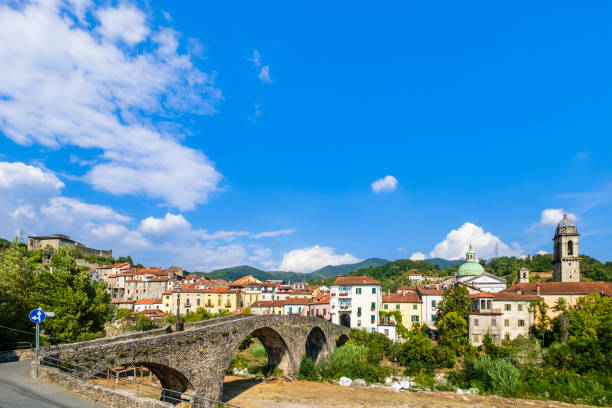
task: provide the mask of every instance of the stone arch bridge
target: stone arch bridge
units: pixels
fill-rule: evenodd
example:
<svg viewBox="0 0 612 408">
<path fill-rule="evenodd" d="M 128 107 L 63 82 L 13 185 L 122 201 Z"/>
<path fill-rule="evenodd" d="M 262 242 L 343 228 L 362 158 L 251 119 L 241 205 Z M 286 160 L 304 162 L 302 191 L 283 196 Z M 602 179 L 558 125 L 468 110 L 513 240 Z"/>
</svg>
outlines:
<svg viewBox="0 0 612 408">
<path fill-rule="evenodd" d="M 235 352 L 246 337 L 252 335 L 260 340 L 266 349 L 270 366 L 280 368 L 286 376 L 297 376 L 302 355 L 307 355 L 315 360 L 320 356 L 330 354 L 336 346 L 348 341 L 348 328 L 314 317 L 276 315 L 237 315 L 184 325 L 184 331 L 173 332 L 170 326 L 157 330 L 44 348 L 41 352 L 41 363 L 45 365 L 45 358 L 65 360 L 103 372 L 108 368 L 127 365 L 142 366 L 152 371 L 160 381 L 163 387 L 181 393 L 190 393 L 221 401 L 224 378 Z"/>
</svg>

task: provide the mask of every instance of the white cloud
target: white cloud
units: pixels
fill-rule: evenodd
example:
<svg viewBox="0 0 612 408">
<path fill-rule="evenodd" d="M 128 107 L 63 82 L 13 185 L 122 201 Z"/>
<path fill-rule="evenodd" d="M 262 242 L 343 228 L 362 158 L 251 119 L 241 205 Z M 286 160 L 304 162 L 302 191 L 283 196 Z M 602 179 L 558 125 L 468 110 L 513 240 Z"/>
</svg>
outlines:
<svg viewBox="0 0 612 408">
<path fill-rule="evenodd" d="M 540 250 L 535 254 L 538 255 L 547 255 L 548 253 L 548 252 L 544 250 Z"/>
<path fill-rule="evenodd" d="M 260 53 L 256 48 L 253 52 L 253 57 L 245 57 L 246 60 L 251 62 L 255 67 L 259 67 L 261 64 L 261 55 Z"/>
<path fill-rule="evenodd" d="M 197 204 L 205 202 L 211 193 L 217 191 L 221 176 L 212 163 L 203 153 L 180 144 L 178 140 L 182 138 L 180 130 L 168 133 L 157 126 L 154 117 L 171 117 L 181 113 L 212 114 L 221 98 L 221 92 L 214 87 L 212 77 L 195 67 L 190 56 L 178 53 L 178 34 L 170 29 L 147 27 L 144 14 L 131 6 L 124 5 L 114 8 L 100 8 L 83 1 L 63 2 L 6 2 L 0 8 L 0 132 L 17 143 L 27 145 L 35 143 L 52 148 L 70 145 L 103 152 L 83 178 L 96 188 L 114 194 L 143 194 L 182 209 L 192 209 Z M 80 24 L 70 17 L 80 19 L 87 9 L 92 18 Z M 122 40 L 119 45 L 111 39 Z"/>
<path fill-rule="evenodd" d="M 43 170 L 43 169 L 20 162 L 0 162 L 0 190 L 19 190 L 22 192 L 32 189 L 50 191 L 58 191 L 64 187 L 64 183 L 57 178 L 53 172 Z"/>
<path fill-rule="evenodd" d="M 447 259 L 463 259 L 468 249 L 470 244 L 477 253 L 480 258 L 488 259 L 497 256 L 516 256 L 521 255 L 521 251 L 518 245 L 514 244 L 512 249 L 498 238 L 489 232 L 485 232 L 483 228 L 467 221 L 458 229 L 452 230 L 447 234 L 445 239 L 436 245 L 430 253 L 430 257 L 434 258 L 437 257 Z"/>
<path fill-rule="evenodd" d="M 575 214 L 567 212 L 562 208 L 556 209 L 546 209 L 542 211 L 541 215 L 541 219 L 537 225 L 539 226 L 556 227 L 562 219 L 564 214 L 567 214 L 568 218 L 572 220 L 572 221 L 576 221 L 577 217 Z"/>
<path fill-rule="evenodd" d="M 334 249 L 330 247 L 323 247 L 316 245 L 310 248 L 296 249 L 284 254 L 283 259 L 279 267 L 280 270 L 298 272 L 310 272 L 329 265 L 333 265 L 350 264 L 359 262 L 361 260 L 348 253 L 342 255 L 334 253 Z"/>
<path fill-rule="evenodd" d="M 425 254 L 421 252 L 416 252 L 412 254 L 409 259 L 415 261 L 420 261 L 425 260 Z"/>
<path fill-rule="evenodd" d="M 394 176 L 388 175 L 380 179 L 375 180 L 371 185 L 372 190 L 377 193 L 390 192 L 396 190 L 398 183 L 397 179 Z"/>
<path fill-rule="evenodd" d="M 259 72 L 258 78 L 263 82 L 268 83 L 272 83 L 273 81 L 270 77 L 270 66 L 268 65 L 264 65 L 261 69 L 260 74 Z"/>
<path fill-rule="evenodd" d="M 209 233 L 205 230 L 201 230 L 197 232 L 198 237 L 203 240 L 220 240 L 230 241 L 238 237 L 242 237 L 250 235 L 248 231 L 226 231 L 222 230 L 213 232 L 214 233 Z"/>
<path fill-rule="evenodd" d="M 126 5 L 121 5 L 115 8 L 111 7 L 98 10 L 96 15 L 100 23 L 98 30 L 102 36 L 111 41 L 121 40 L 131 45 L 137 44 L 143 41 L 150 31 L 146 23 L 146 16 L 139 10 L 134 7 Z"/>
<path fill-rule="evenodd" d="M 186 220 L 182 214 L 176 214 L 167 213 L 164 218 L 149 217 L 142 220 L 139 228 L 141 232 L 152 234 L 165 234 L 170 231 L 187 230 L 191 228 L 191 224 Z"/>
<path fill-rule="evenodd" d="M 252 235 L 252 237 L 257 239 L 267 237 L 274 237 L 282 235 L 286 235 L 294 233 L 297 230 L 293 229 L 282 229 L 284 230 L 267 231 L 259 233 Z"/>
<path fill-rule="evenodd" d="M 46 216 L 65 223 L 72 223 L 86 221 L 107 221 L 128 222 L 132 218 L 120 214 L 114 211 L 111 207 L 102 205 L 85 203 L 76 199 L 65 197 L 52 197 L 49 202 L 41 207 L 41 212 Z"/>
</svg>

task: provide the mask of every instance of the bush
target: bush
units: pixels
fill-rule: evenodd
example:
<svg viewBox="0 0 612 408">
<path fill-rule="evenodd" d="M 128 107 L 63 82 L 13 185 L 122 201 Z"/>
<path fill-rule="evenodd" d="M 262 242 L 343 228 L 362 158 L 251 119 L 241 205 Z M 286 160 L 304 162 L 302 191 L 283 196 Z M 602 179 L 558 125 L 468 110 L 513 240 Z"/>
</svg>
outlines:
<svg viewBox="0 0 612 408">
<path fill-rule="evenodd" d="M 246 356 L 239 354 L 235 354 L 232 358 L 231 362 L 228 368 L 228 372 L 231 373 L 231 371 L 235 368 L 240 369 L 247 368 L 248 366 L 249 361 L 246 357 Z"/>
<path fill-rule="evenodd" d="M 362 345 L 350 344 L 346 344 L 345 346 L 336 348 L 330 358 L 321 357 L 316 365 L 317 367 L 318 376 L 325 379 L 338 379 L 343 376 L 351 378 L 361 378 L 371 382 L 382 382 L 389 374 L 392 368 L 380 366 L 379 364 L 374 364 L 368 361 L 368 356 L 369 352 L 368 348 Z"/>
<path fill-rule="evenodd" d="M 516 396 L 520 381 L 520 374 L 519 370 L 506 360 L 499 359 L 493 360 L 488 356 L 480 356 L 474 359 L 466 361 L 464 372 L 454 372 L 448 377 L 454 385 L 465 388 L 471 387 L 475 387 L 486 392 L 511 397 Z"/>
<path fill-rule="evenodd" d="M 249 353 L 254 357 L 259 359 L 262 358 L 267 358 L 268 356 L 264 346 L 260 344 L 254 344 L 249 347 Z"/>
<path fill-rule="evenodd" d="M 300 364 L 299 374 L 299 378 L 305 380 L 309 380 L 314 381 L 318 380 L 318 376 L 316 366 L 313 360 L 310 357 L 304 356 L 303 357 Z"/>
</svg>

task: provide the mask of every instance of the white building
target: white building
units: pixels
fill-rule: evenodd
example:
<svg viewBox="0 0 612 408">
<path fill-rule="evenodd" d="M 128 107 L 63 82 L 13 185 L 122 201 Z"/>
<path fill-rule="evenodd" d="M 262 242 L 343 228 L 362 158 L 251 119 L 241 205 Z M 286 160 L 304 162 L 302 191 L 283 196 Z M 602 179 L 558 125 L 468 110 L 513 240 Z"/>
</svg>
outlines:
<svg viewBox="0 0 612 408">
<path fill-rule="evenodd" d="M 313 300 L 310 298 L 288 298 L 283 301 L 284 305 L 284 315 L 301 315 L 303 310 L 308 308 L 308 304 Z"/>
<path fill-rule="evenodd" d="M 382 304 L 382 290 L 380 282 L 365 276 L 339 276 L 330 287 L 330 311 L 332 323 L 339 324 L 352 328 L 360 328 L 372 332 L 376 332 L 379 324 L 379 311 Z"/>
<path fill-rule="evenodd" d="M 393 341 L 397 341 L 397 333 L 395 324 L 387 323 L 383 323 L 379 325 L 378 324 L 377 331 L 383 334 Z"/>
<path fill-rule="evenodd" d="M 162 298 L 149 298 L 145 299 L 141 299 L 134 302 L 134 312 L 143 312 L 146 310 L 152 310 L 161 309 L 162 305 Z"/>
<path fill-rule="evenodd" d="M 411 282 L 420 282 L 424 280 L 424 278 L 422 274 L 409 274 L 408 277 Z"/>
<path fill-rule="evenodd" d="M 432 329 L 436 328 L 435 327 L 436 316 L 438 312 L 437 306 L 442 299 L 443 294 L 448 287 L 440 285 L 424 285 L 417 287 L 417 291 L 422 301 L 422 322 Z"/>
</svg>

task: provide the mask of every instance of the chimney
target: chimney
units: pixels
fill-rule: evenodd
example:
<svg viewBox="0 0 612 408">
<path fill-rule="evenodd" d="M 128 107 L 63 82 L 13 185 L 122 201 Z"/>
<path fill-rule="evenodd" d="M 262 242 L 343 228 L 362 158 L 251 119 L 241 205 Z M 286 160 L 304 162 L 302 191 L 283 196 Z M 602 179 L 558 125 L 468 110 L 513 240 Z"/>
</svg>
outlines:
<svg viewBox="0 0 612 408">
<path fill-rule="evenodd" d="M 538 282 L 536 282 L 536 288 L 537 294 L 540 294 L 540 283 Z"/>
</svg>

